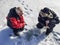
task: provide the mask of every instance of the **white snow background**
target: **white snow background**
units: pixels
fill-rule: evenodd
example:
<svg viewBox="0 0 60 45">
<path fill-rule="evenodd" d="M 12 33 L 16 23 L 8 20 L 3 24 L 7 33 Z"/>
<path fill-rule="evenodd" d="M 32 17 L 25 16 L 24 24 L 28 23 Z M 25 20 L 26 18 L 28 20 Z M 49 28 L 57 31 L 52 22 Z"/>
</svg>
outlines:
<svg viewBox="0 0 60 45">
<path fill-rule="evenodd" d="M 25 35 L 30 34 L 30 32 L 33 33 L 34 31 L 37 32 L 35 31 L 36 29 L 35 25 L 39 22 L 37 21 L 38 15 L 40 10 L 44 8 L 44 7 L 47 7 L 53 10 L 53 11 L 55 11 L 57 15 L 59 16 L 60 19 L 60 0 L 0 0 L 0 45 L 60 45 L 60 27 L 59 26 L 60 26 L 60 24 L 59 24 L 54 28 L 54 31 L 49 36 L 45 36 L 44 33 L 42 33 L 40 35 L 36 37 L 37 36 L 31 35 L 30 38 L 29 38 L 30 40 L 27 40 L 28 39 L 28 37 Z M 8 14 L 9 11 L 12 7 L 21 7 L 23 9 L 23 12 L 24 12 L 24 18 L 25 18 L 25 21 L 28 25 L 26 27 L 28 30 L 25 30 L 23 32 L 21 32 L 21 38 L 18 38 L 18 39 L 12 39 L 9 36 L 12 33 L 12 29 L 8 28 L 6 24 L 6 17 Z M 41 29 L 41 32 L 44 32 L 45 31 L 45 29 Z M 30 30 L 30 31 L 29 31 Z"/>
</svg>

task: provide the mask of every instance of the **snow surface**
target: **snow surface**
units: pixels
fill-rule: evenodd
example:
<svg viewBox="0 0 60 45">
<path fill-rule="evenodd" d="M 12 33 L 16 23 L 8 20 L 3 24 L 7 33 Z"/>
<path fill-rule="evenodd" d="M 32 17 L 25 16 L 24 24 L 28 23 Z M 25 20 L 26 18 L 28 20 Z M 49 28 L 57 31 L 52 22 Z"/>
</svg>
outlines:
<svg viewBox="0 0 60 45">
<path fill-rule="evenodd" d="M 0 45 L 60 45 L 60 27 L 59 26 L 60 26 L 60 24 L 57 25 L 56 27 L 54 28 L 54 31 L 49 36 L 46 36 L 43 32 L 45 32 L 45 29 L 41 29 L 41 31 L 40 32 L 38 31 L 38 32 L 35 31 L 39 29 L 36 29 L 35 25 L 38 23 L 37 19 L 39 12 L 42 8 L 47 7 L 51 9 L 56 12 L 60 19 L 59 13 L 60 14 L 60 10 L 59 9 L 60 9 L 60 0 L 52 0 L 50 1 L 50 0 L 0 0 Z M 28 30 L 25 30 L 23 32 L 21 32 L 21 38 L 17 38 L 17 39 L 11 39 L 9 36 L 12 33 L 12 29 L 8 28 L 6 24 L 6 17 L 11 7 L 12 8 L 12 7 L 21 7 L 23 10 L 25 21 L 28 25 L 25 28 L 27 28 Z M 34 35 L 34 33 L 37 33 L 38 34 L 38 32 L 39 32 L 39 35 L 37 36 Z M 28 37 L 29 35 L 30 37 Z"/>
</svg>

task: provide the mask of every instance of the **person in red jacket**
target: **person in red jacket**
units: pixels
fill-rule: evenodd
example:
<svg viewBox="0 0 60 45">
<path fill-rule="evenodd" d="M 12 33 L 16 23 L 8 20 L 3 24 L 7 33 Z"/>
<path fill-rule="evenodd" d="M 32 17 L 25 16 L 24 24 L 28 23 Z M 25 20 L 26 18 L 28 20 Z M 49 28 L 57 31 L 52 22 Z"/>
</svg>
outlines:
<svg viewBox="0 0 60 45">
<path fill-rule="evenodd" d="M 8 12 L 7 21 L 7 26 L 13 29 L 14 34 L 17 36 L 19 36 L 18 32 L 21 31 L 25 30 L 24 29 L 25 23 L 23 15 L 23 12 L 20 7 L 13 7 L 12 9 L 11 7 L 9 14 Z"/>
</svg>

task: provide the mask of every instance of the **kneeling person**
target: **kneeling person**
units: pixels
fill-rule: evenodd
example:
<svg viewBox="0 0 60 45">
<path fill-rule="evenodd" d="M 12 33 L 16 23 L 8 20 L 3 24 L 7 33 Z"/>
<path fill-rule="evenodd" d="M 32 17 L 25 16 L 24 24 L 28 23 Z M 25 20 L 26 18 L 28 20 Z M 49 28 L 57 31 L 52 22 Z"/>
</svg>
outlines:
<svg viewBox="0 0 60 45">
<path fill-rule="evenodd" d="M 51 10 L 48 8 L 43 8 L 45 9 L 41 9 L 40 13 L 39 11 L 38 21 L 39 23 L 35 26 L 38 26 L 36 27 L 40 29 L 43 28 L 45 26 L 47 28 L 46 33 L 46 35 L 50 35 L 48 34 L 50 33 L 54 30 L 52 29 L 57 25 L 55 24 L 59 24 L 59 19 L 55 12 Z"/>
</svg>

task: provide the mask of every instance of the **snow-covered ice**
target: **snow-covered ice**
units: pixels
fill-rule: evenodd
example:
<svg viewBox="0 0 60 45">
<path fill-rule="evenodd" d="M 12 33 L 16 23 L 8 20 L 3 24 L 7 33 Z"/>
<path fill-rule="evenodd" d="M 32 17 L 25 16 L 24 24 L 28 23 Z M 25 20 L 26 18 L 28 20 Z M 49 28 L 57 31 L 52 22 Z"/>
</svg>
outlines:
<svg viewBox="0 0 60 45">
<path fill-rule="evenodd" d="M 40 10 L 43 8 L 46 7 L 50 8 L 51 9 L 56 12 L 59 17 L 60 20 L 60 0 L 0 0 L 0 45 L 60 45 L 60 27 L 59 26 L 60 26 L 60 24 L 59 24 L 54 28 L 54 31 L 49 36 L 44 35 L 44 33 L 40 33 L 40 35 L 36 37 L 36 36 L 34 36 L 32 32 L 34 32 L 34 31 L 36 32 L 35 30 L 36 30 L 36 27 L 35 26 L 38 23 L 37 18 Z M 18 39 L 12 39 L 9 36 L 12 33 L 12 29 L 8 28 L 6 24 L 6 16 L 8 15 L 8 12 L 9 12 L 10 8 L 12 8 L 12 7 L 21 7 L 23 10 L 25 21 L 28 24 L 26 27 L 28 29 L 27 31 L 25 30 L 21 33 L 21 38 L 18 38 Z M 45 30 L 43 29 L 41 30 L 41 32 L 44 32 Z M 30 38 L 26 36 L 30 35 Z M 27 39 L 30 39 L 30 40 L 27 40 Z M 28 34 L 28 35 L 25 34 Z M 31 30 L 29 31 L 29 30 Z M 31 33 L 30 32 L 31 32 Z"/>
</svg>

